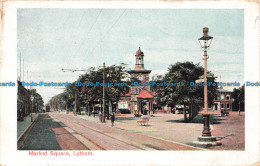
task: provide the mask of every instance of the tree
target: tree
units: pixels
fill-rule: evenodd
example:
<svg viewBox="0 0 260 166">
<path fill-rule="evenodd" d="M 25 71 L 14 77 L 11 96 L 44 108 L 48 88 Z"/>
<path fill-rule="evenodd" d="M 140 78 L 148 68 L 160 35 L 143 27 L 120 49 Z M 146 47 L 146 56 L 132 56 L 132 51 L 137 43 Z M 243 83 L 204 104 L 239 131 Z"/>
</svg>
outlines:
<svg viewBox="0 0 260 166">
<path fill-rule="evenodd" d="M 109 66 L 105 68 L 105 83 L 121 83 L 124 81 L 127 85 L 129 82 L 125 80 L 128 76 L 127 72 L 125 69 L 125 64 L 122 64 L 118 66 L 115 65 Z M 110 106 L 112 106 L 115 101 L 116 104 L 119 100 L 121 94 L 124 94 L 129 92 L 129 86 L 105 86 L 105 99 L 106 103 Z M 93 102 L 97 100 L 102 101 L 103 99 L 103 86 L 87 86 L 89 87 L 84 87 L 82 91 L 81 90 L 83 97 L 84 95 L 86 99 L 89 103 L 89 101 Z M 103 68 L 100 68 L 96 70 L 92 69 L 89 74 L 87 74 L 79 80 L 82 81 L 82 79 L 85 83 L 90 82 L 94 83 L 100 82 L 98 83 L 103 83 Z M 112 109 L 114 108 L 108 107 Z"/>
<path fill-rule="evenodd" d="M 31 90 L 33 91 L 33 99 L 34 97 L 33 104 L 34 106 L 33 107 L 35 111 L 35 112 L 39 112 L 39 109 L 42 108 L 43 108 L 44 104 L 44 102 L 40 94 L 36 92 L 36 89 Z"/>
<path fill-rule="evenodd" d="M 178 62 L 175 64 L 170 66 L 168 71 L 163 78 L 163 82 L 170 83 L 181 83 L 181 86 L 165 86 L 160 92 L 158 99 L 160 103 L 173 107 L 176 105 L 184 105 L 184 121 L 186 122 L 188 121 L 186 112 L 186 108 L 188 105 L 189 120 L 192 120 L 198 112 L 200 107 L 203 106 L 204 90 L 204 86 L 191 86 L 190 82 L 194 82 L 200 78 L 204 73 L 204 68 L 198 64 L 194 64 L 191 62 Z M 208 100 L 209 106 L 213 104 L 213 100 L 216 96 L 216 92 L 217 86 L 208 86 Z M 208 78 L 208 82 L 215 82 L 215 77 Z M 208 74 L 212 73 L 208 71 Z"/>
<path fill-rule="evenodd" d="M 87 106 L 89 114 L 90 116 L 90 111 L 91 107 L 94 108 L 94 105 L 96 101 L 102 101 L 103 99 L 103 88 L 100 84 L 96 86 L 96 82 L 103 83 L 103 69 L 102 67 L 98 68 L 91 67 L 89 71 L 89 72 L 86 73 L 80 76 L 72 85 L 67 87 L 62 95 L 62 100 L 66 100 L 65 103 L 69 105 L 72 105 L 75 99 L 75 94 L 77 94 L 77 108 L 79 108 L 83 106 Z M 115 65 L 109 66 L 105 68 L 105 82 L 108 83 L 122 83 L 123 81 L 128 85 L 132 82 L 125 80 L 129 76 L 125 68 L 126 64 L 121 63 L 119 66 Z M 107 104 L 111 106 L 113 104 L 111 103 L 116 103 L 119 101 L 121 93 L 122 94 L 124 94 L 129 92 L 129 86 L 109 86 L 105 86 L 105 100 Z M 85 83 L 92 83 L 95 85 L 93 86 L 78 86 L 78 82 Z"/>
<path fill-rule="evenodd" d="M 244 85 L 239 88 L 238 89 L 234 88 L 232 93 L 232 97 L 234 100 L 232 103 L 233 110 L 239 110 L 239 115 L 240 113 L 240 111 L 244 111 L 245 109 L 245 84 L 242 84 Z"/>
</svg>

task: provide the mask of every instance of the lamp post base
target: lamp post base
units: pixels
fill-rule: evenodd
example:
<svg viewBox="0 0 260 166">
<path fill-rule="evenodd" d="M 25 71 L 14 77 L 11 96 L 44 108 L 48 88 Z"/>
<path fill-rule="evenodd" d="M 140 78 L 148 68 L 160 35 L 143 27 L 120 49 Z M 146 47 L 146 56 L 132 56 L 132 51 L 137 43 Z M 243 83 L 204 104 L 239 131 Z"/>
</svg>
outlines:
<svg viewBox="0 0 260 166">
<path fill-rule="evenodd" d="M 204 125 L 203 128 L 202 136 L 209 137 L 211 136 L 210 127 L 209 123 L 210 117 L 210 115 L 206 113 L 207 114 L 203 114 Z"/>
<path fill-rule="evenodd" d="M 203 114 L 204 124 L 203 129 L 202 136 L 200 136 L 196 139 L 198 140 L 193 142 L 193 144 L 196 146 L 208 147 L 211 146 L 218 146 L 223 144 L 221 142 L 216 140 L 216 137 L 212 136 L 211 135 L 209 123 L 209 119 L 210 115 L 208 114 Z"/>
<path fill-rule="evenodd" d="M 210 136 L 211 137 L 199 136 L 197 139 L 198 140 L 193 142 L 193 144 L 196 146 L 208 147 L 213 146 L 219 146 L 223 144 L 221 142 L 216 140 L 216 137 Z"/>
</svg>

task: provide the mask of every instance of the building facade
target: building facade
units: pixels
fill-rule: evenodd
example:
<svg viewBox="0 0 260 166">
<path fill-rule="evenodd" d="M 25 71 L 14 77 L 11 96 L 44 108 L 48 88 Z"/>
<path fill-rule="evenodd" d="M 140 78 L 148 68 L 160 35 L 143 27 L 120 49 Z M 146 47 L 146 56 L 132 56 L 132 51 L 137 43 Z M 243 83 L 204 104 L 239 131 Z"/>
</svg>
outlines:
<svg viewBox="0 0 260 166">
<path fill-rule="evenodd" d="M 222 88 L 224 87 L 220 87 L 217 91 L 217 97 L 214 101 L 213 110 L 217 110 L 219 111 L 221 110 L 232 111 L 232 91 L 229 91 Z"/>
</svg>

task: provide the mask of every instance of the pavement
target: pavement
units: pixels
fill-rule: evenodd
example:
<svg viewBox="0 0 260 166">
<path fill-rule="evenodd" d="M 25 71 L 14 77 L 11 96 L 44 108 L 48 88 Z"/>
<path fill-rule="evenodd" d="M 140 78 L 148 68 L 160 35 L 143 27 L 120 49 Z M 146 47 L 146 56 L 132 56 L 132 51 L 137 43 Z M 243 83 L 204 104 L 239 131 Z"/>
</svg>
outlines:
<svg viewBox="0 0 260 166">
<path fill-rule="evenodd" d="M 17 121 L 17 138 L 19 138 L 22 134 L 26 133 L 25 132 L 30 126 L 33 122 L 31 122 L 31 116 L 29 115 L 25 117 L 24 116 L 24 121 Z M 32 114 L 33 116 L 33 120 L 35 120 L 38 116 L 40 114 Z"/>
<path fill-rule="evenodd" d="M 56 135 L 55 135 L 54 131 L 51 130 L 51 128 L 61 127 L 62 126 L 58 123 L 52 120 L 48 114 L 40 114 L 40 116 L 39 118 L 33 127 L 21 149 L 22 150 L 61 150 L 61 148 L 60 146 L 56 140 Z"/>
<path fill-rule="evenodd" d="M 222 144 L 222 146 L 213 147 L 209 147 L 209 149 L 220 150 L 245 150 L 245 116 L 242 112 L 240 116 L 238 113 L 239 112 L 230 112 L 230 116 L 220 117 L 219 116 L 220 121 L 216 121 L 216 124 L 213 124 L 214 130 L 212 130 L 212 135 L 220 137 L 218 138 L 221 142 Z"/>
</svg>

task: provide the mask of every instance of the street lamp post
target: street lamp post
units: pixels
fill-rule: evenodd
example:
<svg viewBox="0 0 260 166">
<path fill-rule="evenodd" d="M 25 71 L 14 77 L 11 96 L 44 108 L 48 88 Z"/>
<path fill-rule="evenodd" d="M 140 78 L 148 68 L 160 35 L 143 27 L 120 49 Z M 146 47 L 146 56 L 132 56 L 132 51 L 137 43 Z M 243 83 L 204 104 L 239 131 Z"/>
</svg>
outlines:
<svg viewBox="0 0 260 166">
<path fill-rule="evenodd" d="M 208 105 L 208 100 L 207 83 L 207 61 L 208 57 L 207 55 L 207 51 L 210 46 L 211 42 L 213 38 L 214 37 L 209 36 L 208 33 L 208 28 L 203 28 L 203 32 L 204 34 L 200 39 L 199 37 L 199 41 L 201 45 L 201 46 L 204 50 L 204 54 L 203 58 L 204 62 L 204 84 L 205 82 L 204 91 L 204 108 L 205 110 L 203 116 L 204 122 L 204 126 L 202 134 L 202 136 L 211 136 L 210 128 L 209 123 Z"/>
<path fill-rule="evenodd" d="M 207 61 L 208 57 L 207 55 L 207 51 L 210 46 L 213 37 L 209 36 L 208 33 L 208 28 L 207 27 L 203 28 L 203 33 L 204 35 L 200 38 L 198 39 L 200 43 L 201 47 L 204 51 L 203 59 L 204 61 L 204 101 L 204 106 L 203 121 L 204 119 L 202 135 L 198 137 L 198 141 L 195 142 L 195 144 L 206 146 L 219 145 L 221 145 L 221 143 L 217 141 L 216 142 L 216 137 L 214 137 L 211 135 L 209 122 L 210 118 L 210 116 L 208 113 L 208 101 L 207 82 Z"/>
</svg>

